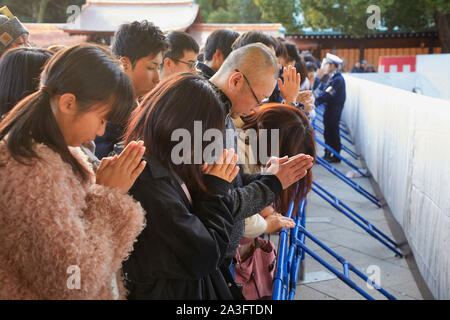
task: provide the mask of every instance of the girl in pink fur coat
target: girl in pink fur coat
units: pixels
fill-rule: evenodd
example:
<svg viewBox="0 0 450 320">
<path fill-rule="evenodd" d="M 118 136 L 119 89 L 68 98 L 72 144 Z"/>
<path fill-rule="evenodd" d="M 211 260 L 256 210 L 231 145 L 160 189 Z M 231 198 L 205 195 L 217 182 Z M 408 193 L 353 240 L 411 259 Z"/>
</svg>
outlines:
<svg viewBox="0 0 450 320">
<path fill-rule="evenodd" d="M 41 76 L 41 89 L 22 100 L 0 124 L 0 299 L 110 299 L 123 298 L 125 294 L 119 270 L 132 249 L 133 243 L 144 226 L 144 215 L 141 205 L 126 194 L 146 165 L 141 159 L 145 150 L 141 142 L 131 142 L 120 156 L 103 159 L 95 175 L 80 149 L 80 145 L 104 134 L 106 121 L 122 123 L 129 117 L 133 103 L 133 91 L 130 81 L 108 50 L 96 45 L 82 44 L 63 50 L 50 59 Z"/>
</svg>

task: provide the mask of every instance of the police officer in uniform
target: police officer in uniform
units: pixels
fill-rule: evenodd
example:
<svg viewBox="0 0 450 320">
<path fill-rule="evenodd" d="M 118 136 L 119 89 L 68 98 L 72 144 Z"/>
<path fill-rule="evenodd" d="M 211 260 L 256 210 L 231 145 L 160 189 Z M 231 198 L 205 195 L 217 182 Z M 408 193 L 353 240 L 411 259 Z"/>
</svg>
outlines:
<svg viewBox="0 0 450 320">
<path fill-rule="evenodd" d="M 325 87 L 325 89 L 317 94 L 316 100 L 316 105 L 324 104 L 325 108 L 324 117 L 324 133 L 325 143 L 337 152 L 339 153 L 341 149 L 341 144 L 339 130 L 339 123 L 346 96 L 346 92 L 345 81 L 341 73 L 340 66 L 343 62 L 342 59 L 332 54 L 327 53 L 326 57 L 323 61 L 322 67 L 328 70 L 325 72 L 330 75 Z M 325 150 L 324 158 L 329 162 L 340 162 L 340 159 L 327 150 Z"/>
</svg>

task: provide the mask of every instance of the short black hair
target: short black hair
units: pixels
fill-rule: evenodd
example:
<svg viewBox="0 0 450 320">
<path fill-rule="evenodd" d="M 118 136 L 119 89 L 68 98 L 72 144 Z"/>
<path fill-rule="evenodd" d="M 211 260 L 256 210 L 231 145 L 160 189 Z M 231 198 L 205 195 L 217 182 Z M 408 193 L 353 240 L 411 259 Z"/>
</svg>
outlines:
<svg viewBox="0 0 450 320">
<path fill-rule="evenodd" d="M 204 50 L 204 57 L 205 61 L 211 61 L 213 56 L 218 48 L 222 53 L 225 60 L 232 51 L 232 45 L 235 40 L 239 37 L 239 33 L 232 30 L 226 29 L 220 29 L 216 30 L 209 35 L 206 42 Z"/>
<path fill-rule="evenodd" d="M 276 51 L 277 47 L 277 43 L 271 36 L 259 31 L 251 30 L 239 36 L 235 41 L 232 46 L 233 50 L 235 50 L 246 45 L 254 43 L 261 43 L 269 47 L 271 47 Z"/>
<path fill-rule="evenodd" d="M 285 58 L 287 57 L 287 53 L 286 48 L 284 43 L 285 43 L 284 39 L 280 40 L 282 38 L 277 38 L 273 37 L 277 46 L 276 46 L 275 50 L 276 54 L 277 57 L 281 57 Z"/>
<path fill-rule="evenodd" d="M 169 43 L 169 49 L 164 53 L 164 58 L 168 57 L 174 59 L 181 59 L 184 55 L 184 50 L 196 52 L 194 53 L 199 54 L 199 46 L 192 36 L 186 32 L 178 31 L 172 31 L 167 35 L 167 39 Z"/>
<path fill-rule="evenodd" d="M 290 42 L 285 42 L 285 45 L 289 61 L 295 60 L 293 61 L 298 62 L 296 61 L 300 60 L 300 56 L 297 48 L 295 44 Z"/>
<path fill-rule="evenodd" d="M 315 72 L 317 69 L 317 65 L 314 63 L 310 61 L 307 61 L 306 63 L 306 67 L 307 73 L 311 72 Z M 305 60 L 306 62 L 306 59 Z"/>
<path fill-rule="evenodd" d="M 125 57 L 129 58 L 133 66 L 140 59 L 149 55 L 155 56 L 160 52 L 164 52 L 169 46 L 167 39 L 161 30 L 151 22 L 144 20 L 140 22 L 136 21 L 130 23 L 121 25 L 115 35 L 112 46 L 112 50 L 115 55 L 119 57 Z"/>
<path fill-rule="evenodd" d="M 299 58 L 299 59 L 295 61 L 295 63 L 294 67 L 295 67 L 297 72 L 300 73 L 301 79 L 301 85 L 305 81 L 307 74 L 306 64 L 304 60 L 300 55 Z"/>
<path fill-rule="evenodd" d="M 317 59 L 313 56 L 310 54 L 304 54 L 306 55 L 302 55 L 305 61 L 305 62 L 313 64 L 316 70 L 321 68 L 321 61 Z"/>
</svg>

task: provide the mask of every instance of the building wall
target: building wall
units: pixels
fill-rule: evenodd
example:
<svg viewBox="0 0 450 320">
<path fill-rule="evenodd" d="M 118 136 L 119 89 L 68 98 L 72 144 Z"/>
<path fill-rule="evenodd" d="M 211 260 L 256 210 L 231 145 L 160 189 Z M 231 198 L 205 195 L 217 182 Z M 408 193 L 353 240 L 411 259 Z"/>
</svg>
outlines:
<svg viewBox="0 0 450 320">
<path fill-rule="evenodd" d="M 32 23 L 24 23 L 25 27 L 27 28 L 30 33 L 30 40 L 35 46 L 40 47 L 46 48 L 52 45 L 64 45 L 68 46 L 78 44 L 87 41 L 88 36 L 76 35 L 72 36 L 66 33 L 62 30 L 63 24 Z"/>
<path fill-rule="evenodd" d="M 364 58 L 368 63 L 373 65 L 375 70 L 378 70 L 378 60 L 380 56 L 410 56 L 422 54 L 428 54 L 429 49 L 426 47 L 422 48 L 368 48 L 364 49 Z M 324 49 L 320 51 L 320 59 L 322 60 L 326 55 L 326 53 L 331 53 L 335 54 L 344 59 L 346 67 L 344 71 L 349 72 L 356 62 L 359 61 L 360 51 L 359 49 Z M 437 54 L 442 52 L 440 47 L 435 47 L 433 53 Z"/>
</svg>

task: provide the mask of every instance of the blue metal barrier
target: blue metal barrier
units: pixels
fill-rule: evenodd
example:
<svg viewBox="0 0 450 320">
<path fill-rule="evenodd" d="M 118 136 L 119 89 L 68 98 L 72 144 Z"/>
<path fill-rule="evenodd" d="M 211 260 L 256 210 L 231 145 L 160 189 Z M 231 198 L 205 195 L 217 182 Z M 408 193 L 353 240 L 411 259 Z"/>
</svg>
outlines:
<svg viewBox="0 0 450 320">
<path fill-rule="evenodd" d="M 340 159 L 349 166 L 355 170 L 360 174 L 365 177 L 369 176 L 367 174 L 362 172 L 359 168 L 343 157 L 333 149 L 315 136 L 315 141 L 333 154 Z"/>
<path fill-rule="evenodd" d="M 332 266 L 323 259 L 313 251 L 300 241 L 296 241 L 297 244 L 305 250 L 308 254 L 334 274 L 341 280 L 364 297 L 369 300 L 376 300 L 366 292 L 350 279 L 349 272 L 350 271 L 354 272 L 355 274 L 368 283 L 374 288 L 390 300 L 396 300 L 396 298 L 389 293 L 378 284 L 373 281 L 366 276 L 360 271 L 342 257 L 338 255 L 310 233 L 304 228 L 300 226 L 300 230 L 310 239 L 326 251 L 342 264 L 343 268 L 343 272 L 341 272 Z"/>
<path fill-rule="evenodd" d="M 340 171 L 333 166 L 327 161 L 321 157 L 320 156 L 316 156 L 316 163 L 317 163 L 321 165 L 329 171 L 347 184 L 351 186 L 352 188 L 372 202 L 379 207 L 381 207 L 381 205 L 378 198 L 349 178 L 345 176 L 345 174 Z"/>
<path fill-rule="evenodd" d="M 288 280 L 289 276 L 288 267 L 288 232 L 286 228 L 282 228 L 279 234 L 279 240 L 277 258 L 277 262 L 274 277 L 273 300 L 286 300 L 288 291 Z M 291 202 L 288 212 L 286 216 L 290 218 L 292 215 L 294 204 L 295 203 Z"/>
<path fill-rule="evenodd" d="M 280 239 L 278 249 L 277 263 L 275 271 L 273 295 L 272 296 L 273 300 L 294 300 L 298 273 L 306 252 L 350 287 L 367 299 L 374 300 L 374 298 L 352 281 L 349 276 L 349 271 L 353 272 L 359 277 L 368 283 L 386 297 L 391 300 L 396 300 L 396 298 L 366 276 L 360 271 L 342 257 L 328 247 L 306 230 L 304 223 L 305 219 L 305 215 L 306 199 L 303 199 L 298 208 L 299 214 L 295 219 L 296 227 L 291 229 L 289 240 L 287 230 L 283 228 L 280 232 Z M 341 272 L 328 263 L 318 255 L 305 245 L 306 236 L 339 261 L 343 267 L 343 272 Z M 291 203 L 286 217 L 292 217 L 293 207 L 293 201 Z M 289 244 L 289 252 L 288 249 L 288 242 Z"/>
<path fill-rule="evenodd" d="M 362 217 L 350 208 L 344 203 L 318 184 L 317 182 L 313 181 L 312 190 L 336 209 L 347 217 L 381 243 L 395 253 L 395 255 L 400 257 L 404 256 L 395 248 L 398 248 L 398 244 L 391 239 L 368 221 Z"/>
<path fill-rule="evenodd" d="M 346 152 L 356 160 L 359 158 L 359 155 L 358 155 L 342 143 L 341 142 L 341 146 L 342 150 Z M 315 132 L 319 132 L 320 134 L 324 135 L 324 130 L 316 125 L 315 125 L 313 121 L 313 127 L 315 130 Z M 340 136 L 347 140 L 349 140 L 348 139 L 342 136 L 342 135 Z"/>
<path fill-rule="evenodd" d="M 324 129 L 320 127 L 314 122 L 313 125 L 314 129 L 323 135 L 324 133 Z M 346 141 L 353 145 L 354 145 L 353 141 L 349 138 L 343 134 L 340 134 L 340 137 L 344 139 Z"/>
<path fill-rule="evenodd" d="M 323 123 L 324 111 L 319 109 L 316 106 L 315 112 L 316 110 L 316 115 L 320 116 L 318 117 L 314 118 L 321 122 Z M 341 121 L 339 121 L 339 126 L 340 132 L 341 132 L 345 134 L 350 135 L 350 131 L 349 133 L 347 129 L 346 130 L 345 124 Z"/>
</svg>

